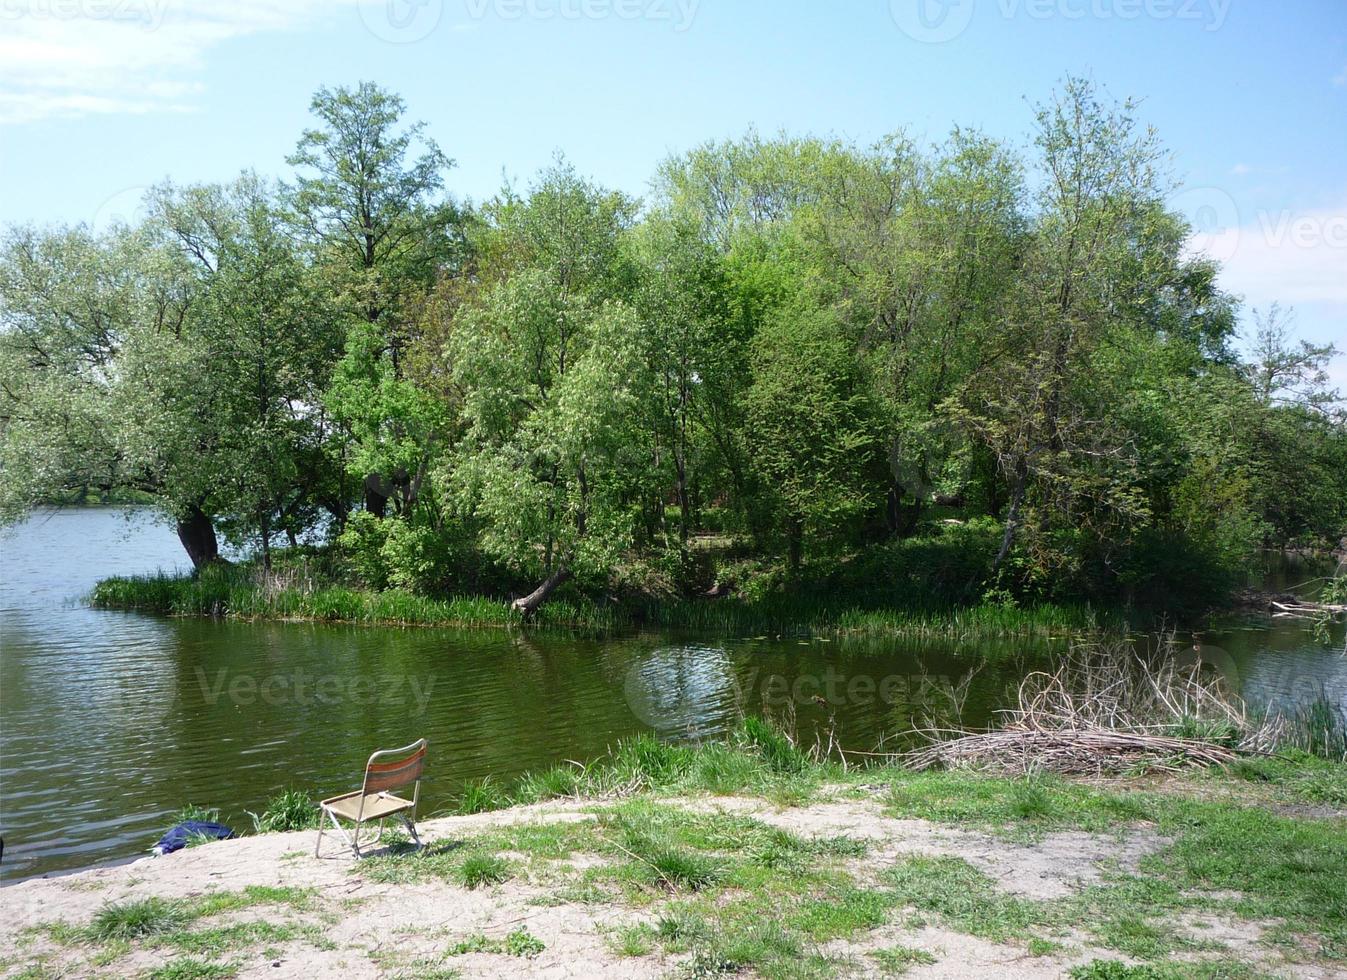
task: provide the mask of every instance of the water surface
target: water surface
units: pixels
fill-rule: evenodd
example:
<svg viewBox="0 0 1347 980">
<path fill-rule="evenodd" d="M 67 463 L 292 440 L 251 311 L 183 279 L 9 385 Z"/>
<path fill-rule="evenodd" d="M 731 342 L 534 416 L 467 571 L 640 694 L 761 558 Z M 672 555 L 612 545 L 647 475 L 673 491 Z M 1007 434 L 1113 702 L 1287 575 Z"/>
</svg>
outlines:
<svg viewBox="0 0 1347 980">
<path fill-rule="evenodd" d="M 985 725 L 1012 697 L 1019 680 L 1051 653 L 1022 643 L 922 644 L 892 640 L 847 642 L 794 638 L 737 638 L 649 634 L 599 639 L 530 632 L 407 629 L 175 619 L 90 609 L 82 601 L 99 577 L 182 568 L 186 562 L 173 530 L 146 510 L 76 509 L 38 515 L 0 537 L 0 832 L 6 843 L 0 875 L 6 881 L 146 852 L 185 803 L 216 806 L 241 830 L 271 795 L 294 786 L 316 797 L 354 789 L 369 751 L 426 737 L 432 745 L 422 813 L 449 807 L 467 780 L 490 776 L 505 784 L 524 771 L 568 760 L 591 760 L 621 738 L 649 730 L 668 738 L 700 738 L 725 732 L 744 711 L 792 712 L 805 733 L 833 725 L 843 747 L 870 750 L 884 735 L 920 723 Z M 1286 705 L 1322 695 L 1347 706 L 1347 659 L 1296 627 L 1266 625 L 1206 635 L 1204 656 L 1220 648 L 1230 673 L 1251 700 Z"/>
</svg>

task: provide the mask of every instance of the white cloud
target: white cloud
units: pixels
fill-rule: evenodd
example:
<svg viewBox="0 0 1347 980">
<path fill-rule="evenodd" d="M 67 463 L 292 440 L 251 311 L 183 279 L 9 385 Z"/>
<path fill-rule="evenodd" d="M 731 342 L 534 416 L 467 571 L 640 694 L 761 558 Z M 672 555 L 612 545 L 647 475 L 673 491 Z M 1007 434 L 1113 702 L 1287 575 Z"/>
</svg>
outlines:
<svg viewBox="0 0 1347 980">
<path fill-rule="evenodd" d="M 201 86 L 195 79 L 212 47 L 229 40 L 263 32 L 294 29 L 336 10 L 352 10 L 360 0 L 0 0 L 0 124 L 93 114 L 190 111 Z"/>
<path fill-rule="evenodd" d="M 1336 75 L 1332 79 L 1334 86 L 1341 87 L 1347 86 L 1347 66 L 1344 66 L 1342 70 Z"/>
<path fill-rule="evenodd" d="M 1246 175 L 1252 172 L 1252 168 L 1247 163 L 1238 163 L 1230 169 L 1233 175 Z"/>
<path fill-rule="evenodd" d="M 1243 297 L 1246 329 L 1251 308 L 1267 310 L 1274 302 L 1297 311 L 1297 334 L 1316 343 L 1335 343 L 1340 351 L 1347 351 L 1347 200 L 1341 206 L 1301 212 L 1260 212 L 1251 220 L 1194 235 L 1189 244 L 1190 252 L 1202 252 L 1222 261 L 1220 280 L 1224 288 Z M 1347 354 L 1342 353 L 1328 365 L 1331 383 L 1347 394 Z"/>
<path fill-rule="evenodd" d="M 1340 207 L 1301 212 L 1260 212 L 1251 223 L 1213 230 L 1201 236 L 1197 244 L 1200 250 L 1223 260 L 1222 279 L 1228 289 L 1243 295 L 1251 305 L 1265 306 L 1276 300 L 1285 305 L 1326 303 L 1341 307 L 1347 318 L 1347 201 Z"/>
</svg>

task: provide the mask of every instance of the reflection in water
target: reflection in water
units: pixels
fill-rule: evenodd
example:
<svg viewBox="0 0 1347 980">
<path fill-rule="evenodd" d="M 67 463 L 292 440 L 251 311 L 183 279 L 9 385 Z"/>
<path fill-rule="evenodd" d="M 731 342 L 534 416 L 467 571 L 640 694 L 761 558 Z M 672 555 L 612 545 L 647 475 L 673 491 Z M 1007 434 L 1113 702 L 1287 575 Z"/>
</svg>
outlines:
<svg viewBox="0 0 1347 980">
<path fill-rule="evenodd" d="M 172 530 L 140 512 L 129 523 L 115 510 L 73 510 L 36 518 L 0 539 L 0 833 L 5 837 L 4 880 L 145 852 L 185 803 L 221 807 L 226 820 L 243 829 L 271 795 L 291 786 L 316 796 L 352 787 L 370 750 L 427 737 L 432 755 L 422 797 L 426 814 L 450 806 L 468 779 L 512 780 L 522 772 L 569 760 L 593 759 L 620 739 L 647 730 L 672 738 L 704 738 L 727 730 L 743 711 L 794 714 L 803 735 L 832 726 L 845 748 L 870 749 L 886 734 L 930 723 L 987 724 L 1027 671 L 1042 664 L 1049 651 L 1014 642 L 971 645 L 883 640 L 717 639 L 644 635 L 589 640 L 553 634 L 178 620 L 91 610 L 78 601 L 102 575 L 182 567 L 181 551 Z M 1347 685 L 1347 662 L 1294 629 L 1208 635 L 1228 651 L 1250 697 L 1274 700 L 1316 683 L 1341 704 Z"/>
<path fill-rule="evenodd" d="M 727 699 L 732 701 L 736 693 L 731 660 L 724 648 L 692 645 L 660 647 L 634 659 L 627 671 L 624 692 L 627 703 L 635 716 L 659 734 L 669 736 L 683 734 L 694 738 L 715 732 L 718 721 L 725 713 Z"/>
</svg>

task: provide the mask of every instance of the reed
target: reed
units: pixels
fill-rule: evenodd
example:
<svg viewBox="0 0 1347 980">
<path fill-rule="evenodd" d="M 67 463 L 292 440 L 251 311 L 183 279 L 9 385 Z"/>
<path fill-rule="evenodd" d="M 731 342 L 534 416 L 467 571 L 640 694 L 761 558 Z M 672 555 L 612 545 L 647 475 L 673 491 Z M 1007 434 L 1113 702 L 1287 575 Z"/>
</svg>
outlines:
<svg viewBox="0 0 1347 980">
<path fill-rule="evenodd" d="M 730 636 L 826 634 L 862 638 L 901 637 L 905 639 L 969 641 L 999 637 L 1042 639 L 1097 629 L 1115 622 L 1090 607 L 1049 604 L 1019 607 L 990 603 L 968 606 L 921 605 L 910 608 L 871 608 L 838 599 L 815 599 L 778 595 L 754 601 L 736 598 L 636 600 L 620 604 L 573 597 L 553 598 L 528 622 L 503 599 L 481 596 L 430 597 L 399 590 L 371 591 L 336 585 L 319 585 L 306 578 L 261 578 L 248 566 L 221 566 L 188 575 L 156 574 L 107 578 L 98 583 L 89 599 L 96 608 L 145 611 L 174 616 L 318 621 L 370 625 L 499 628 L 530 626 L 601 634 L 644 627 L 709 632 Z"/>
</svg>

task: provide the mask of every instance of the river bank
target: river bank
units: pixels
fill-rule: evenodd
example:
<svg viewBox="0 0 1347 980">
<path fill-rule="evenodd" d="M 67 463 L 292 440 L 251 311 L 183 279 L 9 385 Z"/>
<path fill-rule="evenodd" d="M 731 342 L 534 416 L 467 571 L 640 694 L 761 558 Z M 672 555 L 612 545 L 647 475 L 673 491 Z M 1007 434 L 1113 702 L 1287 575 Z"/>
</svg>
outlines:
<svg viewBox="0 0 1347 980">
<path fill-rule="evenodd" d="M 315 859 L 313 832 L 266 834 L 8 887 L 0 938 L 5 976 L 110 975 L 164 977 L 701 976 L 736 972 L 767 977 L 843 976 L 1156 978 L 1347 977 L 1347 766 L 1304 758 L 1251 758 L 1226 770 L 1108 780 L 1026 779 L 965 772 L 914 773 L 891 767 L 852 769 L 788 760 L 744 745 L 678 749 L 651 742 L 616 769 L 628 780 L 597 797 L 560 796 L 493 812 L 423 819 L 424 852 L 396 839 L 358 863 L 329 840 Z"/>
<path fill-rule="evenodd" d="M 581 598 L 554 598 L 527 619 L 506 600 L 482 596 L 428 597 L 394 589 L 377 591 L 322 584 L 261 583 L 250 568 L 225 566 L 193 574 L 159 574 L 109 577 L 98 582 L 88 599 L 95 608 L 146 612 L 170 616 L 343 623 L 370 625 L 475 628 L 538 627 L 601 632 L 635 628 L 710 631 L 732 635 L 774 634 L 779 635 L 824 634 L 912 638 L 973 639 L 984 637 L 1048 637 L 1124 624 L 1121 616 L 1101 612 L 1088 605 L 978 603 L 962 606 L 873 607 L 836 597 L 781 595 L 755 600 L 736 597 L 597 601 Z"/>
</svg>

